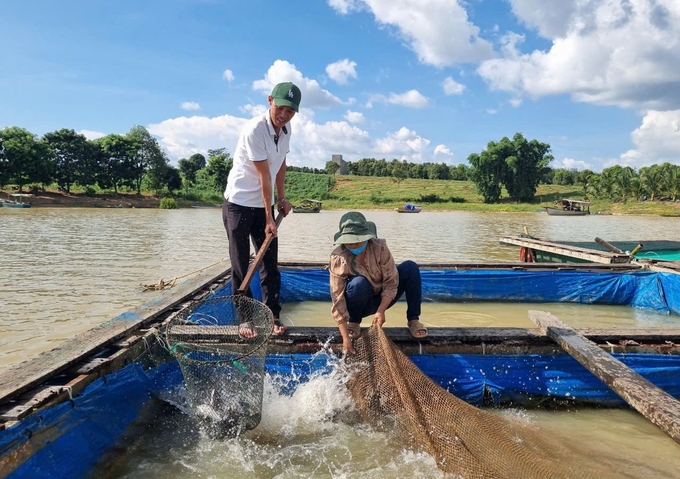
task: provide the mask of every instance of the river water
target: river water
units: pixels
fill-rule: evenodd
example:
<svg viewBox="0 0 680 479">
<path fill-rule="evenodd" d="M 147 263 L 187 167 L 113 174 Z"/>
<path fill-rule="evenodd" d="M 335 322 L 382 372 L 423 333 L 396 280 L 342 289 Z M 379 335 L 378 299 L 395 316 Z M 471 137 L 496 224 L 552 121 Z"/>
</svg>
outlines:
<svg viewBox="0 0 680 479">
<path fill-rule="evenodd" d="M 148 209 L 0 209 L 0 368 L 26 359 L 150 299 L 156 292 L 142 292 L 141 285 L 184 275 L 227 258 L 227 242 L 219 209 L 152 210 Z M 439 477 L 431 459 L 397 445 L 384 433 L 343 425 L 329 419 L 349 405 L 333 379 L 320 378 L 302 388 L 293 400 L 271 386 L 262 424 L 251 437 L 220 442 L 194 434 L 174 434 L 182 416 L 172 413 L 173 423 L 159 422 L 153 435 L 137 443 L 116 469 L 115 477 L 174 477 L 183 473 L 199 477 L 229 477 L 236 474 L 254 477 L 368 477 Z M 597 236 L 612 241 L 675 240 L 680 237 L 680 218 L 621 216 L 552 217 L 542 213 L 484 213 L 450 212 L 400 214 L 390 211 L 363 211 L 377 226 L 379 236 L 386 238 L 396 260 L 412 259 L 419 263 L 454 262 L 516 261 L 518 248 L 498 245 L 499 237 L 528 231 L 532 235 L 544 239 L 591 242 Z M 533 422 L 571 434 L 575 441 L 591 441 L 594 454 L 618 452 L 624 457 L 637 457 L 662 471 L 647 477 L 680 477 L 680 450 L 676 444 L 635 413 L 625 410 L 581 411 L 567 413 L 519 412 Z M 318 214 L 291 214 L 279 227 L 281 261 L 327 261 L 342 211 L 323 211 Z M 530 327 L 526 305 L 461 304 L 449 311 L 427 304 L 422 319 L 429 325 L 512 326 Z M 572 326 L 676 324 L 678 318 L 634 309 L 567 305 L 542 305 Z M 326 304 L 284 305 L 283 318 L 291 325 L 333 325 Z M 388 322 L 401 316 L 398 310 L 388 314 Z M 224 475 L 227 465 L 237 468 Z"/>
</svg>

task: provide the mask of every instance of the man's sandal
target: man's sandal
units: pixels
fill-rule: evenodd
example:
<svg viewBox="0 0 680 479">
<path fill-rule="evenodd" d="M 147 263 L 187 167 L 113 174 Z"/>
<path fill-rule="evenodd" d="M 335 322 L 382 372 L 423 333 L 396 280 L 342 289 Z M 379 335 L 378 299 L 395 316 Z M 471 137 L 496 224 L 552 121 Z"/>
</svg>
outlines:
<svg viewBox="0 0 680 479">
<path fill-rule="evenodd" d="M 408 327 L 413 338 L 422 339 L 428 336 L 428 332 L 426 327 L 418 320 L 408 321 Z"/>
<path fill-rule="evenodd" d="M 348 332 L 350 339 L 355 339 L 359 336 L 361 331 L 361 327 L 360 323 L 347 322 L 347 326 Z"/>
<path fill-rule="evenodd" d="M 258 336 L 258 332 L 254 325 L 252 321 L 247 321 L 239 324 L 239 336 L 245 339 L 253 339 Z"/>
<path fill-rule="evenodd" d="M 272 334 L 275 335 L 282 335 L 286 333 L 287 329 L 287 327 L 277 318 L 278 319 L 274 319 L 273 324 L 274 326 Z"/>
</svg>

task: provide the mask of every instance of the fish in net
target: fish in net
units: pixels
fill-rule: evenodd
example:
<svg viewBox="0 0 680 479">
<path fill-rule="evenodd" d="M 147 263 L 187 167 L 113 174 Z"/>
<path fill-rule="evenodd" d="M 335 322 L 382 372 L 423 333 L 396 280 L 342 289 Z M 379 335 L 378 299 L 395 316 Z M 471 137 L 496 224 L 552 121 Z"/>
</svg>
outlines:
<svg viewBox="0 0 680 479">
<path fill-rule="evenodd" d="M 265 304 L 243 295 L 234 295 L 211 298 L 198 303 L 174 317 L 167 326 L 165 335 L 169 351 L 178 361 L 186 385 L 191 409 L 198 419 L 215 435 L 235 436 L 258 425 L 261 418 L 266 351 L 266 343 L 273 330 L 273 314 Z"/>
<path fill-rule="evenodd" d="M 532 425 L 515 421 L 473 406 L 451 394 L 425 375 L 385 334 L 382 328 L 373 326 L 355 341 L 356 354 L 347 357 L 355 372 L 346 385 L 361 415 L 365 421 L 392 428 L 395 422 L 401 436 L 433 456 L 442 471 L 467 479 L 484 479 L 607 478 L 645 477 L 641 470 L 644 466 L 637 464 L 624 464 L 619 460 L 599 456 L 595 458 L 575 445 L 545 433 Z"/>
</svg>

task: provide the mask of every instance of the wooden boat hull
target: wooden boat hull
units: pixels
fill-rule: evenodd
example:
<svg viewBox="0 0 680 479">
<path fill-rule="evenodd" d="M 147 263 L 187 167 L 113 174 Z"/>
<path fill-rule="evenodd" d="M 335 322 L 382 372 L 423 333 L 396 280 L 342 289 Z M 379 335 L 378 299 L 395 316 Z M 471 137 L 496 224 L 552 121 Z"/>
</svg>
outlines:
<svg viewBox="0 0 680 479">
<path fill-rule="evenodd" d="M 38 471 L 49 477 L 85 478 L 99 458 L 139 416 L 142 410 L 164 391 L 182 383 L 178 364 L 155 338 L 175 314 L 212 294 L 230 294 L 229 269 L 222 264 L 210 268 L 145 304 L 24 363 L 0 371 L 0 430 L 1 476 L 36 477 Z M 621 399 L 568 355 L 538 328 L 431 328 L 428 339 L 415 341 L 404 327 L 386 328 L 389 337 L 433 380 L 472 404 L 532 404 L 550 399 L 556 401 L 577 401 L 608 406 L 622 406 Z M 680 275 L 643 270 L 640 265 L 572 265 L 569 270 L 550 265 L 511 263 L 499 265 L 458 263 L 442 265 L 422 265 L 425 301 L 566 301 L 605 304 L 628 304 L 639 307 L 667 308 L 671 314 L 680 314 Z M 680 397 L 680 328 L 644 329 L 583 329 L 577 331 L 607 351 L 676 397 Z M 293 328 L 285 335 L 271 338 L 268 345 L 267 368 L 272 375 L 285 372 L 303 382 L 312 368 L 324 368 L 342 346 L 336 328 L 331 325 L 319 328 Z M 323 264 L 282 264 L 282 301 L 328 300 L 328 273 Z M 257 297 L 259 288 L 256 280 L 250 285 Z"/>
<path fill-rule="evenodd" d="M 8 208 L 29 208 L 33 207 L 31 203 L 16 203 L 4 201 L 2 201 L 0 205 L 0 206 Z"/>
<path fill-rule="evenodd" d="M 548 215 L 555 216 L 585 216 L 591 214 L 587 211 L 583 211 L 565 210 L 552 207 L 545 207 L 545 210 Z"/>
</svg>

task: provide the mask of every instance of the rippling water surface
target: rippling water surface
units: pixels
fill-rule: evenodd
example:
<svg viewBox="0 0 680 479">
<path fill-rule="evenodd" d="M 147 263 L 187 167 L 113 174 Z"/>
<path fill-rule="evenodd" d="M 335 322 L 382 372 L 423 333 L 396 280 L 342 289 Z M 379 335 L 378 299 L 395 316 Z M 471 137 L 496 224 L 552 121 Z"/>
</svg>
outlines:
<svg viewBox="0 0 680 479">
<path fill-rule="evenodd" d="M 0 209 L 0 236 L 2 273 L 0 277 L 0 367 L 50 348 L 67 338 L 101 323 L 148 300 L 155 292 L 141 292 L 140 283 L 149 284 L 187 274 L 228 257 L 227 242 L 219 209 L 158 210 L 154 209 Z M 680 239 L 680 218 L 601 216 L 562 218 L 539 213 L 509 214 L 452 212 L 408 214 L 398 214 L 392 211 L 365 211 L 367 217 L 377 223 L 378 235 L 386 239 L 397 260 L 412 259 L 418 262 L 513 261 L 518 258 L 518 248 L 498 245 L 500 236 L 520 234 L 526 227 L 533 236 L 568 241 L 591 241 L 597 236 L 610 240 Z M 327 261 L 342 211 L 323 211 L 318 214 L 290 214 L 280 226 L 280 257 L 282 261 Z"/>
<path fill-rule="evenodd" d="M 187 274 L 228 257 L 220 209 L 149 210 L 145 209 L 31 209 L 17 210 L 0 208 L 0 368 L 26 359 L 152 298 L 155 293 L 141 291 L 140 283 L 149 284 Z M 321 379 L 306 386 L 293 399 L 270 389 L 262 425 L 247 438 L 221 442 L 205 438 L 182 422 L 187 420 L 177 413 L 159 420 L 148 433 L 132 444 L 132 452 L 117 459 L 112 477 L 225 477 L 225 470 L 241 477 L 440 477 L 432 460 L 395 442 L 388 434 L 337 423 L 337 414 L 347 406 L 331 379 Z M 677 240 L 680 236 L 680 218 L 597 216 L 563 218 L 537 213 L 440 213 L 400 214 L 390 211 L 365 211 L 367 217 L 377 223 L 378 235 L 386 239 L 397 260 L 412 259 L 418 262 L 515 261 L 519 249 L 498 245 L 500 236 L 517 235 L 526 227 L 533 236 L 564 241 L 592 241 L 596 235 L 610 241 Z M 610 410 L 563 413 L 529 412 L 529 420 L 568 435 L 576 442 L 587 441 L 594 454 L 618 452 L 624 460 L 630 455 L 658 468 L 658 473 L 644 477 L 680 477 L 680 454 L 675 443 L 634 412 Z M 327 261 L 342 211 L 323 211 L 319 214 L 291 214 L 280 226 L 280 257 L 282 261 Z M 526 315 L 527 305 L 480 305 L 458 304 L 452 309 L 425 304 L 423 320 L 432 325 L 480 325 L 531 326 Z M 610 308 L 575 305 L 544 305 L 573 326 L 665 324 L 677 321 L 676 317 L 625 308 Z M 325 304 L 286 304 L 283 316 L 292 324 L 332 324 Z M 399 325 L 399 304 L 387 316 L 391 325 Z"/>
</svg>

